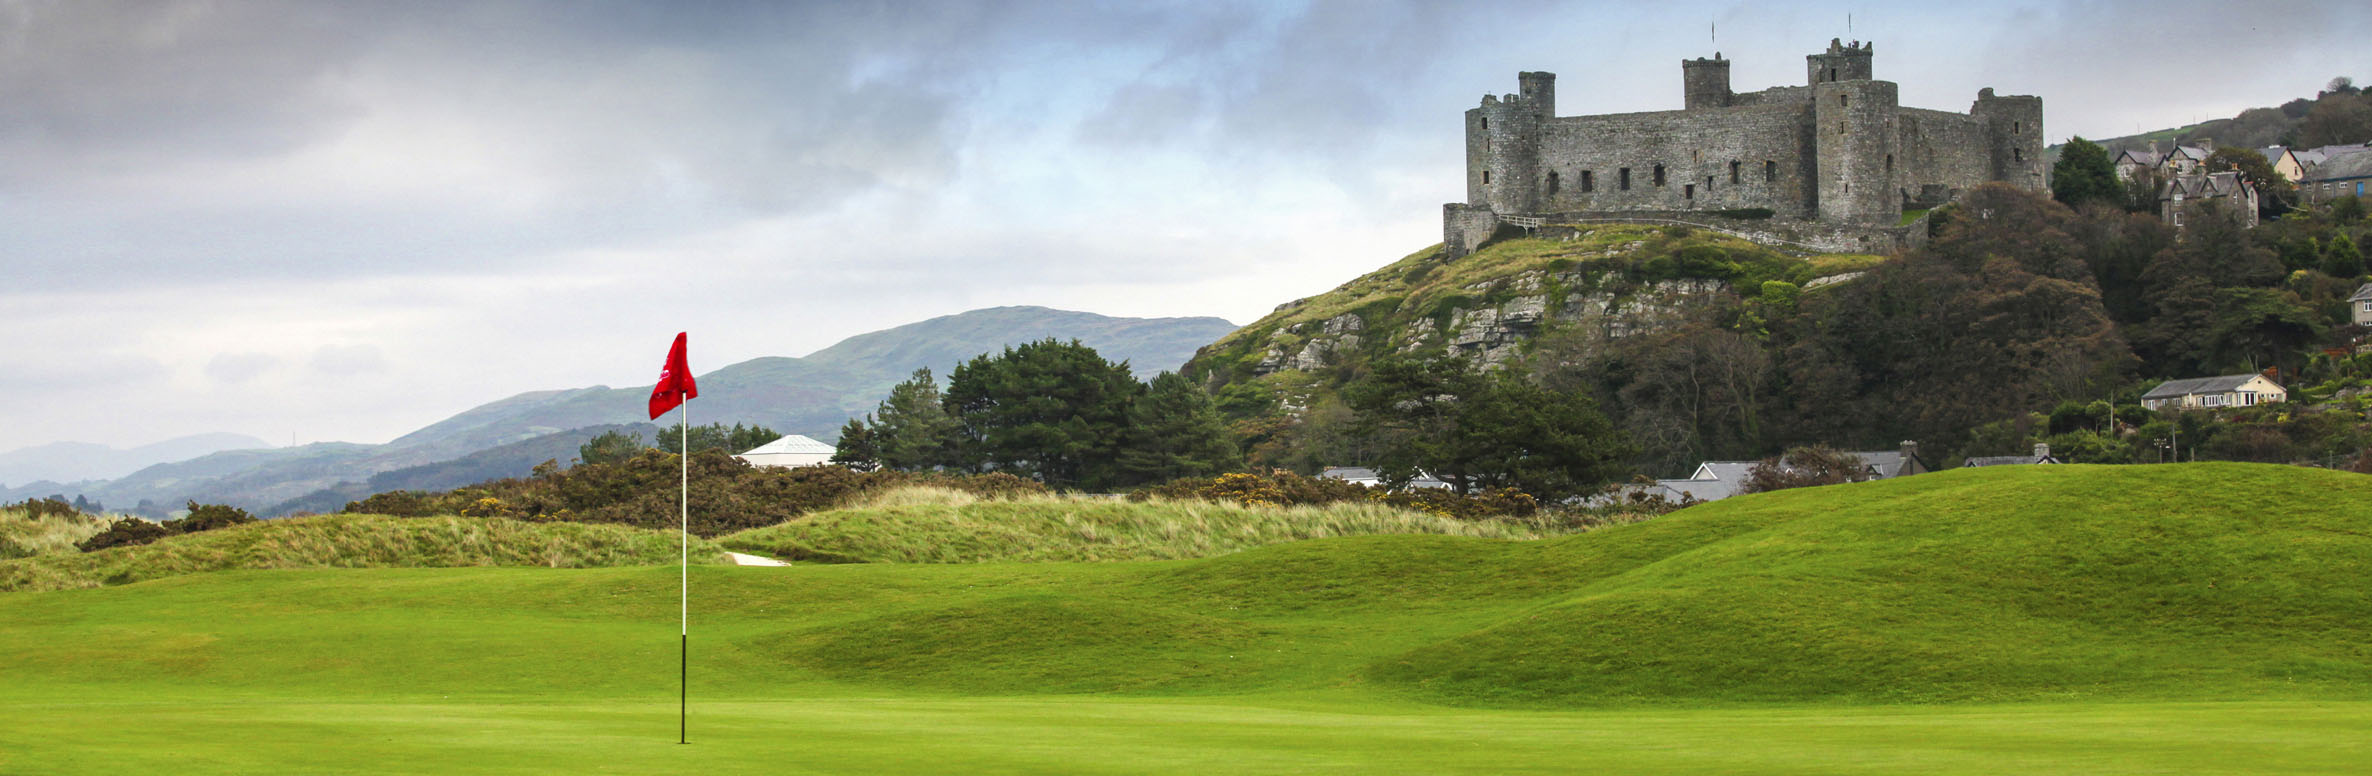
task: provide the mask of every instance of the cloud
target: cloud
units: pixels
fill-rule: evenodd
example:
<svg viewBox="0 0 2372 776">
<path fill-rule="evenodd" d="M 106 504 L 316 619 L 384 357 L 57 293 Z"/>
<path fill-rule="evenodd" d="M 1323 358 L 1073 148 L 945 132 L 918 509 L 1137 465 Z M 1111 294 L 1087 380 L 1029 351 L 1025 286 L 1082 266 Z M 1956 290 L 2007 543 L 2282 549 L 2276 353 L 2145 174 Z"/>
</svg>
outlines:
<svg viewBox="0 0 2372 776">
<path fill-rule="evenodd" d="M 249 352 L 219 354 L 209 360 L 203 370 L 207 377 L 219 383 L 234 384 L 244 383 L 254 379 L 277 365 L 280 360 L 268 354 Z"/>
<path fill-rule="evenodd" d="M 386 369 L 385 355 L 377 346 L 369 344 L 324 345 L 316 349 L 310 357 L 309 364 L 314 371 L 327 375 L 339 377 L 380 372 Z"/>
</svg>

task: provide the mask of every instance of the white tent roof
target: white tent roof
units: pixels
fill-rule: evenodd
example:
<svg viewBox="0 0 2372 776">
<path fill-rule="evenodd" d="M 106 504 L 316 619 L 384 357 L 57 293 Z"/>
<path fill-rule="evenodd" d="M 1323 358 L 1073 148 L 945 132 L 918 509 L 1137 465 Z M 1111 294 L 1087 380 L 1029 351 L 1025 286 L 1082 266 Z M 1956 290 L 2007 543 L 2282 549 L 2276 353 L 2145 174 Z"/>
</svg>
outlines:
<svg viewBox="0 0 2372 776">
<path fill-rule="evenodd" d="M 740 454 L 744 456 L 757 455 L 802 454 L 817 454 L 830 455 L 836 452 L 835 447 L 801 435 L 791 434 Z"/>
</svg>

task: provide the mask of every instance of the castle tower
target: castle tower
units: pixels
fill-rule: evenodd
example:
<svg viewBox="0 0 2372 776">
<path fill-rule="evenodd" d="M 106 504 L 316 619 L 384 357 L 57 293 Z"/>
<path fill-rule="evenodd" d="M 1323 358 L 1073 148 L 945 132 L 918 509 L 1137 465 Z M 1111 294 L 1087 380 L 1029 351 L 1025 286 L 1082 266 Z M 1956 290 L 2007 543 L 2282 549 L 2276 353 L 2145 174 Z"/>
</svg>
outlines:
<svg viewBox="0 0 2372 776">
<path fill-rule="evenodd" d="M 1730 63 L 1717 52 L 1712 59 L 1701 58 L 1682 61 L 1684 85 L 1684 108 L 1688 110 L 1728 106 L 1731 102 Z"/>
<path fill-rule="evenodd" d="M 1981 90 L 1969 113 L 1985 126 L 1992 164 L 1992 178 L 2030 190 L 2048 189 L 2048 165 L 2043 162 L 2044 145 L 2041 98 L 2034 96 L 1997 96 L 1990 87 Z"/>
<path fill-rule="evenodd" d="M 1466 112 L 1468 188 L 1468 204 L 1502 214 L 1528 213 L 1538 211 L 1544 182 L 1539 165 L 1540 125 L 1554 115 L 1554 73 L 1528 72 L 1519 74 L 1520 93 L 1502 96 L 1485 95 L 1479 107 Z"/>
<path fill-rule="evenodd" d="M 1897 171 L 1907 160 L 1898 160 L 1898 89 L 1893 82 L 1864 79 L 1818 83 L 1812 87 L 1817 217 L 1825 222 L 1892 225 L 1901 213 L 1901 177 Z"/>
<path fill-rule="evenodd" d="M 1808 85 L 1817 86 L 1824 83 L 1855 81 L 1873 79 L 1872 60 L 1874 45 L 1857 41 L 1850 44 L 1841 43 L 1838 39 L 1832 39 L 1827 52 L 1807 55 Z"/>
</svg>

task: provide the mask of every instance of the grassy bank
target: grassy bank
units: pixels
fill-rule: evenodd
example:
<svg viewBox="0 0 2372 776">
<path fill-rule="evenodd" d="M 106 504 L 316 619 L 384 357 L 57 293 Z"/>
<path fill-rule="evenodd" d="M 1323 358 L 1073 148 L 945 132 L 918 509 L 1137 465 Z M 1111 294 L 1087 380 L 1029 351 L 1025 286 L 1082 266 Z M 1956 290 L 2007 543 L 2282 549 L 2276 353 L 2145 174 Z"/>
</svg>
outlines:
<svg viewBox="0 0 2372 776">
<path fill-rule="evenodd" d="M 730 549 L 776 557 L 834 562 L 934 563 L 1159 560 L 1209 557 L 1255 547 L 1320 538 L 1390 534 L 1424 534 L 1500 539 L 1534 539 L 1543 534 L 1515 523 L 1455 520 L 1377 504 L 1341 504 L 1318 507 L 1267 508 L 1187 500 L 1135 502 L 1074 496 L 1027 496 L 1009 499 L 984 499 L 945 489 L 907 488 L 868 497 L 843 508 L 814 513 L 778 525 L 722 536 L 717 543 Z"/>
<path fill-rule="evenodd" d="M 651 565 L 675 562 L 679 551 L 675 533 L 608 525 L 524 522 L 504 519 L 445 517 L 407 518 L 361 515 L 333 515 L 268 521 L 170 537 L 150 544 L 83 553 L 67 551 L 0 563 L 0 592 L 75 589 L 121 584 L 205 572 L 244 569 L 497 566 L 536 566 L 562 568 Z M 696 562 L 717 562 L 720 550 L 702 540 L 693 549 Z"/>
<path fill-rule="evenodd" d="M 43 515 L 35 518 L 20 509 L 0 509 L 0 561 L 37 555 L 78 553 L 75 544 L 104 530 L 107 524 L 107 518 L 83 515 Z"/>
</svg>

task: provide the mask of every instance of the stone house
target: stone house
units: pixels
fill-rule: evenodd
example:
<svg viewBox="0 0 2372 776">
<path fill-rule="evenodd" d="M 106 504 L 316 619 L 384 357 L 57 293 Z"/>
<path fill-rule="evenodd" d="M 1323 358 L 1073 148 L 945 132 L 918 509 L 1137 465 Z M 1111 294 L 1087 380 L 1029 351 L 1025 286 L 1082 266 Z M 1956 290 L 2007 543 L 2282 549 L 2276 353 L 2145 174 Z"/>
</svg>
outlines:
<svg viewBox="0 0 2372 776">
<path fill-rule="evenodd" d="M 2340 197 L 2351 196 L 2362 198 L 2372 189 L 2372 150 L 2359 149 L 2331 156 L 2309 168 L 2298 186 L 2301 202 L 2324 203 Z"/>
<path fill-rule="evenodd" d="M 2372 283 L 2366 283 L 2358 288 L 2347 300 L 2350 311 L 2352 324 L 2360 325 L 2372 325 Z"/>
<path fill-rule="evenodd" d="M 2148 150 L 2129 149 L 2119 153 L 2113 161 L 2115 173 L 2119 180 L 2128 182 L 2145 170 L 2157 170 L 2165 156 L 2156 149 L 2154 141 Z"/>
<path fill-rule="evenodd" d="M 2246 227 L 2255 227 L 2258 223 L 2259 196 L 2254 186 L 2247 183 L 2238 172 L 2221 172 L 2173 177 L 2160 188 L 2159 207 L 2162 220 L 2177 228 L 2182 228 L 2187 220 L 2194 220 L 2203 214 L 2205 202 L 2222 201 L 2224 213 Z"/>
<path fill-rule="evenodd" d="M 2164 156 L 2160 163 L 2159 168 L 2161 174 L 2170 177 L 2179 177 L 2197 174 L 2202 171 L 2205 162 L 2215 149 L 2214 140 L 2202 138 L 2197 146 L 2186 146 L 2178 145 Z"/>
<path fill-rule="evenodd" d="M 2286 390 L 2261 373 L 2244 374 L 2165 381 L 2142 396 L 2142 405 L 2152 410 L 2242 407 L 2286 401 Z"/>
</svg>

